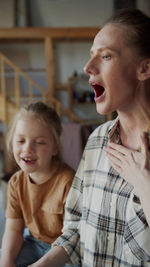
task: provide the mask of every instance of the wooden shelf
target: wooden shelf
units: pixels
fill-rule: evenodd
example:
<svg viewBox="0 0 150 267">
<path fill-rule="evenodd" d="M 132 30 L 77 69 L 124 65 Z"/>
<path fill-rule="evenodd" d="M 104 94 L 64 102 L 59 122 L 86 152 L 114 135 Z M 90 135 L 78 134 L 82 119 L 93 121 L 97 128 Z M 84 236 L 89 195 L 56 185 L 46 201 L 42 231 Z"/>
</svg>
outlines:
<svg viewBox="0 0 150 267">
<path fill-rule="evenodd" d="M 58 28 L 52 27 L 54 28 L 46 27 L 17 27 L 15 28 L 0 28 L 0 40 L 9 41 L 11 42 L 12 40 L 14 41 L 31 40 L 35 41 L 42 40 L 48 37 L 53 39 L 54 40 L 62 40 L 66 41 L 73 40 L 92 40 L 96 34 L 99 30 L 99 28 L 97 27 L 82 27 L 62 28 Z"/>
</svg>

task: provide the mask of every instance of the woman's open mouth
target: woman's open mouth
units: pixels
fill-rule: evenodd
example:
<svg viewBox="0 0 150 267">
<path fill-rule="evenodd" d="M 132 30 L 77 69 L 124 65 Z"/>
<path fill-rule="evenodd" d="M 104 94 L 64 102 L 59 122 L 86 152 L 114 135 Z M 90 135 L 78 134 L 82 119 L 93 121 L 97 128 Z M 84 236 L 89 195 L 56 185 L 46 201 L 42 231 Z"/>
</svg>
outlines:
<svg viewBox="0 0 150 267">
<path fill-rule="evenodd" d="M 105 95 L 105 88 L 101 85 L 97 83 L 93 82 L 90 82 L 90 84 L 94 90 L 95 96 L 94 100 L 96 101 L 94 102 L 99 102 L 103 100 Z"/>
</svg>

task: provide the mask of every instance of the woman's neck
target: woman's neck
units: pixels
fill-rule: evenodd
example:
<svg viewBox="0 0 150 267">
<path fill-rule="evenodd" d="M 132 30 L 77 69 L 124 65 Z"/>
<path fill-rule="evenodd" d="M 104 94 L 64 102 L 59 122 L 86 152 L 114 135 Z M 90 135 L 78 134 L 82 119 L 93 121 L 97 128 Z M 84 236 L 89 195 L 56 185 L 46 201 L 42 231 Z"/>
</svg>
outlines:
<svg viewBox="0 0 150 267">
<path fill-rule="evenodd" d="M 149 128 L 150 130 L 150 114 L 144 110 L 143 110 L 139 112 L 138 111 L 133 113 L 134 112 L 125 113 L 127 114 L 122 113 L 118 113 L 119 117 L 120 125 L 120 136 L 122 144 L 127 147 L 133 149 L 139 149 L 140 143 L 140 137 L 143 132 L 148 130 Z"/>
<path fill-rule="evenodd" d="M 135 93 L 135 96 L 130 103 L 130 105 L 121 110 L 117 111 L 118 113 L 119 118 L 120 122 L 120 135 L 123 146 L 124 145 L 130 148 L 137 149 L 139 149 L 138 148 L 140 144 L 140 136 L 143 132 L 148 130 L 149 128 L 150 130 L 150 83 L 149 79 L 143 82 L 144 83 L 141 82 Z"/>
</svg>

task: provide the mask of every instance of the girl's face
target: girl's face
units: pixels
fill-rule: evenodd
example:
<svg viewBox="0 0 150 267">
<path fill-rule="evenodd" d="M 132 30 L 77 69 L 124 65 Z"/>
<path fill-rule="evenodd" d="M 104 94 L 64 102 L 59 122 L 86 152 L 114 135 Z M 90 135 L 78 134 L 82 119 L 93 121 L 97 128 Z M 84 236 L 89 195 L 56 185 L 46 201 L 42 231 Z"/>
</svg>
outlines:
<svg viewBox="0 0 150 267">
<path fill-rule="evenodd" d="M 39 119 L 34 115 L 29 115 L 23 119 L 19 119 L 17 123 L 13 139 L 13 154 L 16 161 L 20 168 L 25 172 L 29 174 L 31 178 L 34 177 L 42 177 L 47 176 L 51 172 L 52 166 L 52 157 L 57 154 L 57 148 L 53 136 L 45 122 Z"/>
<path fill-rule="evenodd" d="M 138 58 L 133 52 L 133 48 L 127 46 L 125 42 L 126 34 L 126 30 L 116 25 L 108 24 L 96 35 L 94 42 L 91 49 L 91 57 L 89 61 L 86 65 L 84 71 L 90 76 L 89 83 L 93 87 L 95 94 L 95 99 L 97 110 L 100 114 L 106 114 L 115 110 L 126 111 L 134 104 L 135 97 L 137 93 L 137 90 L 139 82 L 137 78 L 137 74 Z"/>
</svg>

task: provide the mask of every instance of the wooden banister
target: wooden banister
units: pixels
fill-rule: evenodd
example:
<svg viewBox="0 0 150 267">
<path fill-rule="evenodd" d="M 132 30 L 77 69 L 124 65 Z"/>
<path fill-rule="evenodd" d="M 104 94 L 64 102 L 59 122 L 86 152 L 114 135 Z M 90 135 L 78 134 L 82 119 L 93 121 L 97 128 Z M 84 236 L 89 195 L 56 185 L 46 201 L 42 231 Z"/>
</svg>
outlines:
<svg viewBox="0 0 150 267">
<path fill-rule="evenodd" d="M 11 116 L 8 116 L 9 108 L 8 108 L 10 100 L 13 101 L 15 107 L 14 112 L 12 112 L 12 117 L 14 114 L 22 104 L 22 99 L 25 98 L 21 90 L 20 79 L 20 77 L 22 77 L 27 81 L 28 85 L 28 93 L 26 96 L 27 103 L 31 103 L 31 102 L 35 101 L 35 97 L 34 93 L 33 88 L 37 89 L 39 93 L 36 96 L 40 97 L 40 100 L 54 107 L 60 116 L 67 115 L 69 121 L 72 121 L 73 119 L 77 122 L 78 122 L 82 123 L 83 121 L 71 111 L 65 107 L 62 103 L 55 98 L 55 97 L 48 94 L 48 90 L 43 89 L 40 85 L 33 80 L 17 66 L 7 58 L 4 54 L 0 52 L 1 82 L 1 95 L 2 111 L 1 111 L 3 115 L 1 117 L 5 125 L 8 124 L 9 119 Z M 14 90 L 11 91 L 13 92 L 9 92 L 7 87 L 6 85 L 5 64 L 6 64 L 13 70 L 14 74 Z M 11 105 L 12 107 L 12 102 Z"/>
</svg>

